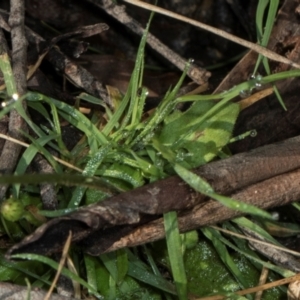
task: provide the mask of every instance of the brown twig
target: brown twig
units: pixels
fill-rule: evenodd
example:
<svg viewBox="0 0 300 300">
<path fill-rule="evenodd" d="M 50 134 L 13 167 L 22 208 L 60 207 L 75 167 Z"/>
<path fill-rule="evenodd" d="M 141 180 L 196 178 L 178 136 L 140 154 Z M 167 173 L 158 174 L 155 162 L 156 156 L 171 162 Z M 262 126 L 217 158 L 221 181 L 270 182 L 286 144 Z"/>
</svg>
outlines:
<svg viewBox="0 0 300 300">
<path fill-rule="evenodd" d="M 11 29 L 12 49 L 12 58 L 13 72 L 16 83 L 17 92 L 19 97 L 26 93 L 27 82 L 26 78 L 27 70 L 27 41 L 25 37 L 24 24 L 24 16 L 25 14 L 24 1 L 20 0 L 11 0 L 11 8 L 9 20 L 9 25 Z M 6 141 L 1 154 L 0 161 L 0 170 L 6 173 L 12 173 L 17 162 L 22 147 L 9 141 Z M 8 134 L 14 138 L 21 140 L 23 139 L 20 130 L 26 131 L 27 127 L 25 122 L 22 117 L 18 114 L 16 110 L 11 110 L 10 115 L 8 129 Z M 0 201 L 2 200 L 6 192 L 8 186 L 0 186 Z M 24 107 L 27 105 L 23 102 Z"/>
<path fill-rule="evenodd" d="M 266 257 L 277 265 L 279 265 L 296 273 L 300 273 L 300 262 L 295 258 L 291 255 L 287 253 L 285 253 L 279 249 L 274 248 L 266 245 L 261 244 L 254 241 L 249 241 L 249 243 L 257 252 L 261 253 Z M 265 241 L 265 240 L 262 236 L 255 232 L 249 229 L 242 226 L 239 226 L 246 236 L 252 237 L 258 240 L 260 240 Z"/>
<path fill-rule="evenodd" d="M 53 210 L 57 209 L 58 205 L 57 193 L 54 185 L 52 184 L 47 183 L 44 183 L 40 184 L 40 192 L 41 200 L 43 205 L 43 209 L 52 210 Z M 39 173 L 47 174 L 51 174 L 55 172 L 53 168 L 49 163 L 42 155 L 38 154 L 37 154 L 34 159 L 34 165 Z"/>
<path fill-rule="evenodd" d="M 97 0 L 86 0 L 92 3 L 102 9 L 108 14 L 124 25 L 128 28 L 133 32 L 141 36 L 144 32 L 144 28 L 138 22 L 128 15 L 125 10 L 124 6 L 114 4 L 112 0 L 105 0 L 101 1 Z M 164 57 L 183 72 L 187 64 L 187 60 L 183 58 L 176 53 L 165 45 L 154 36 L 150 33 L 148 33 L 147 40 L 147 44 L 156 51 Z M 190 78 L 200 85 L 205 84 L 210 76 L 209 72 L 201 68 L 195 66 L 191 66 L 187 74 Z"/>
<path fill-rule="evenodd" d="M 66 240 L 62 255 L 60 260 L 59 265 L 56 272 L 55 278 L 54 278 L 50 288 L 47 293 L 47 294 L 44 299 L 45 300 L 50 300 L 54 289 L 61 273 L 66 261 L 68 253 L 70 247 L 72 234 L 70 230 L 67 240 Z"/>
<path fill-rule="evenodd" d="M 60 51 L 58 47 L 52 47 L 47 54 L 46 58 L 54 67 L 56 69 L 61 72 L 72 82 L 77 86 L 83 88 L 86 92 L 91 94 L 96 97 L 100 97 L 104 102 L 110 106 L 112 105 L 106 90 L 103 84 L 96 79 L 91 73 L 81 66 L 72 61 L 65 55 Z M 27 30 L 27 33 L 31 36 L 32 40 L 39 36 L 30 30 Z M 40 36 L 39 39 L 36 39 L 36 44 L 43 40 Z"/>
<path fill-rule="evenodd" d="M 123 1 L 137 6 L 152 11 L 165 15 L 184 22 L 195 26 L 222 37 L 233 42 L 243 46 L 252 50 L 272 60 L 286 64 L 299 69 L 300 65 L 297 63 L 276 53 L 269 50 L 257 44 L 248 41 L 233 35 L 223 30 L 218 29 L 211 26 L 189 18 L 185 17 L 181 15 L 167 10 L 160 7 L 137 0 L 123 0 Z"/>
<path fill-rule="evenodd" d="M 300 192 L 299 188 L 300 182 L 300 170 L 277 176 L 246 188 L 230 196 L 245 203 L 251 204 L 263 209 L 268 209 L 272 207 L 281 206 L 298 200 L 300 196 Z M 121 237 L 109 247 L 105 248 L 104 240 L 109 238 L 106 234 L 102 239 L 99 232 L 90 237 L 84 242 L 87 252 L 93 255 L 105 252 L 109 252 L 126 247 L 131 247 L 155 241 L 164 238 L 165 234 L 164 227 L 162 219 L 158 219 L 135 229 L 132 229 Z M 206 225 L 214 224 L 243 215 L 244 213 L 225 207 L 217 201 L 210 200 L 195 207 L 183 215 L 179 216 L 179 228 L 181 232 L 193 230 Z M 98 238 L 97 243 L 94 241 Z"/>
<path fill-rule="evenodd" d="M 113 105 L 110 100 L 107 92 L 103 84 L 96 79 L 93 75 L 84 68 L 69 59 L 65 54 L 60 51 L 58 47 L 54 46 L 49 49 L 47 54 L 46 59 L 50 61 L 53 65 L 55 69 L 65 74 L 68 79 L 79 87 L 84 89 L 88 93 L 92 94 L 96 97 L 100 97 L 106 103 L 111 106 Z M 25 27 L 25 33 L 29 43 L 34 44 L 38 51 L 38 52 L 45 51 L 45 39 L 43 38 L 28 27 Z M 62 35 L 53 40 L 55 43 L 57 39 L 62 38 L 67 35 Z M 85 29 L 88 29 L 93 26 L 100 25 L 96 24 L 91 26 L 86 26 Z M 108 28 L 103 26 L 102 31 Z M 2 16 L 4 19 L 5 22 L 5 18 Z"/>
<path fill-rule="evenodd" d="M 194 191 L 178 177 L 174 176 L 113 197 L 102 202 L 85 207 L 70 215 L 54 219 L 42 226 L 33 234 L 20 243 L 10 249 L 9 254 L 17 253 L 22 251 L 47 254 L 60 251 L 70 228 L 73 230 L 73 242 L 79 242 L 90 253 L 96 255 L 100 253 L 114 250 L 121 247 L 137 245 L 153 241 L 164 237 L 164 230 L 162 220 L 157 220 L 144 226 L 143 224 L 159 217 L 164 213 L 174 210 L 183 211 L 179 219 L 180 230 L 187 231 L 209 224 L 217 223 L 240 215 L 243 213 L 224 207 L 218 202 L 212 200 L 206 201 L 207 197 Z M 262 147 L 250 152 L 239 154 L 224 160 L 214 162 L 201 167 L 194 171 L 210 183 L 216 192 L 231 196 L 236 199 L 263 208 L 283 205 L 298 200 L 300 193 L 299 187 L 300 181 L 300 164 L 300 136 L 281 143 Z"/>
</svg>

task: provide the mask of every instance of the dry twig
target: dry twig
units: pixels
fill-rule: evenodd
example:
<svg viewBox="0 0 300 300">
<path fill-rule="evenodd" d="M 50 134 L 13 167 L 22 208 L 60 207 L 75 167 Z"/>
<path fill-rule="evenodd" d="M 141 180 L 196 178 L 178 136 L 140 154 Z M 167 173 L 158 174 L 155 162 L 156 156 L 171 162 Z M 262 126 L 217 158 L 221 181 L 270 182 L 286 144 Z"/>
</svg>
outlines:
<svg viewBox="0 0 300 300">
<path fill-rule="evenodd" d="M 12 49 L 12 58 L 13 72 L 16 83 L 17 92 L 19 97 L 26 93 L 27 83 L 26 77 L 27 71 L 27 41 L 25 35 L 24 19 L 25 13 L 24 4 L 24 0 L 11 0 L 11 8 L 9 20 L 9 25 L 11 29 Z M 16 164 L 22 147 L 9 141 L 6 141 L 1 154 L 0 161 L 0 170 L 5 173 L 12 173 Z M 26 131 L 27 127 L 26 123 L 20 115 L 13 109 L 10 114 L 8 129 L 8 134 L 14 138 L 21 140 L 23 139 L 20 130 Z M 0 202 L 4 196 L 8 186 L 0 186 Z M 23 103 L 24 107 L 27 104 Z"/>
<path fill-rule="evenodd" d="M 206 201 L 207 197 L 195 192 L 178 177 L 174 176 L 113 197 L 99 203 L 84 207 L 69 215 L 51 220 L 21 242 L 10 249 L 9 254 L 24 252 L 30 252 L 48 254 L 61 251 L 64 242 L 70 229 L 73 231 L 73 242 L 78 242 L 89 253 L 93 255 L 118 249 L 142 244 L 163 238 L 165 234 L 162 219 L 148 222 L 159 217 L 164 213 L 173 210 L 182 211 L 179 220 L 180 231 L 188 231 L 209 224 L 217 223 L 241 215 L 242 213 L 225 207 L 218 202 L 212 200 Z M 286 204 L 299 199 L 300 195 L 300 151 L 299 146 L 300 136 L 281 143 L 259 148 L 247 153 L 242 153 L 220 161 L 213 162 L 198 168 L 195 172 L 207 180 L 218 193 L 229 195 L 236 199 L 265 209 Z"/>
<path fill-rule="evenodd" d="M 238 37 L 227 32 L 223 30 L 218 29 L 211 26 L 189 18 L 185 17 L 181 15 L 159 7 L 137 0 L 123 0 L 123 1 L 137 6 L 152 11 L 165 15 L 184 22 L 195 26 L 222 37 L 233 42 L 252 50 L 272 60 L 286 64 L 299 69 L 300 65 L 293 61 L 263 47 Z"/>
<path fill-rule="evenodd" d="M 144 31 L 143 27 L 138 22 L 128 15 L 126 11 L 124 6 L 114 4 L 112 0 L 105 0 L 101 1 L 97 0 L 86 0 L 92 3 L 104 10 L 111 16 L 135 33 L 139 35 L 142 35 Z M 147 41 L 148 45 L 164 57 L 183 72 L 187 64 L 187 60 L 183 58 L 166 46 L 154 36 L 149 32 L 147 36 Z M 210 76 L 209 72 L 205 70 L 195 66 L 191 66 L 187 74 L 190 78 L 200 85 L 205 84 Z"/>
</svg>

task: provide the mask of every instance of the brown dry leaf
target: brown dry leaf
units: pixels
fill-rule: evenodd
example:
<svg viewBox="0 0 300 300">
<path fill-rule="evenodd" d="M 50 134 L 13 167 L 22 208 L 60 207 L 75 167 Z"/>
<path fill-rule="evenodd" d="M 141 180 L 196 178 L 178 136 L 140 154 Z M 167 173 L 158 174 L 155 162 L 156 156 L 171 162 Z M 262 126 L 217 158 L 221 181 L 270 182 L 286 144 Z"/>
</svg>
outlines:
<svg viewBox="0 0 300 300">
<path fill-rule="evenodd" d="M 290 283 L 288 287 L 288 293 L 287 291 L 288 299 L 289 300 L 299 300 L 300 298 L 300 281 L 295 281 L 291 283 Z"/>
</svg>

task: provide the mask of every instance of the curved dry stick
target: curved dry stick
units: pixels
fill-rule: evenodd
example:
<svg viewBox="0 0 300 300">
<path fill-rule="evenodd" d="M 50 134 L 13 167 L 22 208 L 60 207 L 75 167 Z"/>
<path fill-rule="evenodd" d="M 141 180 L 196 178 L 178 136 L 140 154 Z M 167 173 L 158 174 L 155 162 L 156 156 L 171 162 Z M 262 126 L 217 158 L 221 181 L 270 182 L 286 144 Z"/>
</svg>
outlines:
<svg viewBox="0 0 300 300">
<path fill-rule="evenodd" d="M 128 15 L 123 6 L 117 5 L 111 0 L 105 0 L 101 1 L 95 0 L 86 0 L 92 3 L 104 10 L 108 14 L 114 18 L 119 22 L 123 24 L 133 32 L 141 36 L 144 32 L 144 28 L 138 22 Z M 153 35 L 149 32 L 147 36 L 147 44 L 165 58 L 182 71 L 184 70 L 188 62 L 188 61 L 176 53 L 171 49 L 165 45 Z M 200 85 L 205 84 L 210 76 L 210 72 L 204 69 L 192 65 L 188 70 L 187 75 L 194 81 Z"/>
<path fill-rule="evenodd" d="M 248 41 L 231 34 L 225 31 L 218 29 L 214 27 L 195 20 L 189 18 L 154 5 L 143 2 L 136 0 L 123 0 L 123 1 L 142 8 L 159 13 L 163 15 L 168 16 L 205 30 L 219 36 L 252 50 L 272 60 L 290 65 L 293 67 L 300 69 L 300 65 L 284 57 L 257 44 Z"/>
<path fill-rule="evenodd" d="M 123 247 L 153 241 L 164 237 L 164 230 L 162 221 L 155 221 L 150 225 L 153 231 L 149 231 L 144 223 L 160 217 L 164 213 L 171 211 L 186 211 L 186 216 L 182 215 L 179 220 L 181 230 L 190 230 L 207 224 L 211 224 L 240 215 L 241 213 L 225 207 L 215 201 L 206 201 L 207 197 L 194 191 L 178 177 L 174 176 L 133 190 L 110 198 L 101 202 L 84 207 L 69 215 L 54 219 L 38 228 L 35 233 L 25 238 L 21 243 L 17 244 L 10 249 L 8 255 L 23 252 L 28 252 L 48 254 L 60 251 L 70 229 L 73 233 L 73 242 L 78 242 L 91 254 L 96 255 L 103 252 L 111 251 L 113 247 Z M 300 168 L 300 136 L 280 143 L 259 148 L 249 152 L 236 155 L 229 158 L 211 163 L 198 168 L 195 172 L 207 180 L 218 193 L 231 195 L 235 198 L 260 207 L 266 208 L 276 205 L 282 205 L 291 201 L 296 201 L 300 196 L 300 171 L 292 171 Z"/>
</svg>

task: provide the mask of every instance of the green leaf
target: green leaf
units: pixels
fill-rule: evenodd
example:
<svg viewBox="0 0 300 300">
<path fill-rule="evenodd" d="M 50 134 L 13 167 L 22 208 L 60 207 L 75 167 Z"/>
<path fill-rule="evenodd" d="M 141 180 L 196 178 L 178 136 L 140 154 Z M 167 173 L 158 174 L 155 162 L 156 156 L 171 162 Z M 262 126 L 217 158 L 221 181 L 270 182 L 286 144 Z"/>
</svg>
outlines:
<svg viewBox="0 0 300 300">
<path fill-rule="evenodd" d="M 175 163 L 174 169 L 179 176 L 194 189 L 199 192 L 212 198 L 218 201 L 225 206 L 231 209 L 237 210 L 249 214 L 260 216 L 266 218 L 272 219 L 271 215 L 263 210 L 256 207 L 252 205 L 224 196 L 218 194 L 214 192 L 213 188 L 204 180 L 199 176 L 180 165 Z"/>
<path fill-rule="evenodd" d="M 9 261 L 5 259 L 3 254 L 1 252 L 0 257 L 0 281 L 3 282 L 7 281 L 11 281 L 18 284 L 24 284 L 24 277 L 30 277 L 36 279 L 37 281 L 50 286 L 51 282 L 40 277 L 44 269 L 42 265 L 38 262 L 22 261 L 15 262 Z M 31 272 L 32 269 L 35 272 Z"/>
<path fill-rule="evenodd" d="M 170 148 L 177 153 L 177 162 L 182 162 L 190 168 L 194 168 L 206 163 L 215 157 L 220 149 L 228 143 L 231 137 L 235 122 L 239 112 L 239 104 L 228 104 L 219 110 L 209 118 L 203 121 L 201 120 L 201 116 L 208 112 L 215 104 L 211 101 L 201 101 L 199 102 L 195 102 L 186 112 L 182 113 L 177 111 L 168 117 L 158 137 L 158 141 L 162 144 Z"/>
<path fill-rule="evenodd" d="M 0 55 L 0 68 L 3 74 L 4 80 L 6 87 L 8 96 L 10 96 L 10 97 L 17 93 L 17 91 L 14 77 L 10 62 L 9 57 L 7 53 L 3 53 L 1 54 Z M 2 48 L 0 51 L 1 52 L 2 52 Z"/>
<path fill-rule="evenodd" d="M 97 276 L 96 272 L 95 263 L 96 258 L 90 256 L 86 254 L 84 254 L 84 258 L 85 268 L 87 276 L 87 281 L 89 285 L 90 286 L 95 290 L 97 290 Z M 89 290 L 89 293 L 91 293 L 91 290 Z"/>
<path fill-rule="evenodd" d="M 82 173 L 85 176 L 93 176 L 98 168 L 99 168 L 104 159 L 108 152 L 111 148 L 111 145 L 106 145 L 102 147 L 101 147 L 99 151 L 95 153 L 88 162 Z M 71 208 L 78 207 L 86 190 L 86 187 L 80 186 L 78 186 L 73 193 L 72 197 L 68 205 L 68 208 Z"/>
<path fill-rule="evenodd" d="M 211 228 L 204 227 L 206 228 L 202 228 L 202 231 L 205 236 L 211 240 L 214 245 L 215 248 L 218 253 L 220 258 L 230 271 L 240 285 L 240 287 L 244 289 L 250 287 L 247 281 L 236 265 L 226 248 L 224 244 L 220 241 L 221 234 L 217 231 Z"/>
<path fill-rule="evenodd" d="M 139 264 L 135 262 L 129 262 L 128 271 L 128 275 L 132 277 L 141 282 L 145 283 L 163 291 L 167 292 L 171 294 L 176 294 L 174 287 L 169 281 L 165 279 L 160 276 L 155 275 L 147 270 L 147 269 L 143 267 Z"/>
<path fill-rule="evenodd" d="M 107 177 L 117 178 L 122 180 L 128 183 L 133 187 L 131 188 L 136 188 L 143 185 L 144 183 L 143 177 L 141 172 L 139 169 L 130 167 L 130 166 L 115 163 L 108 167 L 106 166 L 102 169 L 96 172 L 97 175 L 99 175 Z"/>
<path fill-rule="evenodd" d="M 127 274 L 128 270 L 128 259 L 127 252 L 123 249 L 121 249 L 116 251 L 116 264 L 118 272 L 117 284 L 120 284 L 124 279 Z"/>
<path fill-rule="evenodd" d="M 187 296 L 187 280 L 184 265 L 181 239 L 178 226 L 177 212 L 170 212 L 165 214 L 164 215 L 164 225 L 166 234 L 166 238 L 168 251 L 173 277 L 176 287 L 178 297 L 180 300 L 184 300 L 188 299 Z"/>
<path fill-rule="evenodd" d="M 23 259 L 28 260 L 41 262 L 48 265 L 49 266 L 55 270 L 57 270 L 59 265 L 58 263 L 51 259 L 47 257 L 35 254 L 16 254 L 12 256 L 12 259 Z M 85 287 L 94 295 L 99 299 L 103 299 L 103 297 L 90 285 L 84 280 L 64 267 L 62 270 L 61 274 L 66 276 L 75 281 L 79 283 Z"/>
<path fill-rule="evenodd" d="M 33 144 L 31 144 L 23 153 L 21 157 L 18 162 L 17 166 L 15 170 L 15 174 L 18 175 L 24 174 L 27 168 L 30 164 L 33 159 L 38 152 L 38 148 Z M 42 147 L 43 146 L 56 137 L 56 135 L 50 135 L 48 136 L 44 136 L 36 140 L 36 143 Z M 15 184 L 17 185 L 13 185 L 13 191 L 14 197 L 18 198 L 19 196 L 20 186 L 22 185 L 18 184 Z"/>
</svg>

